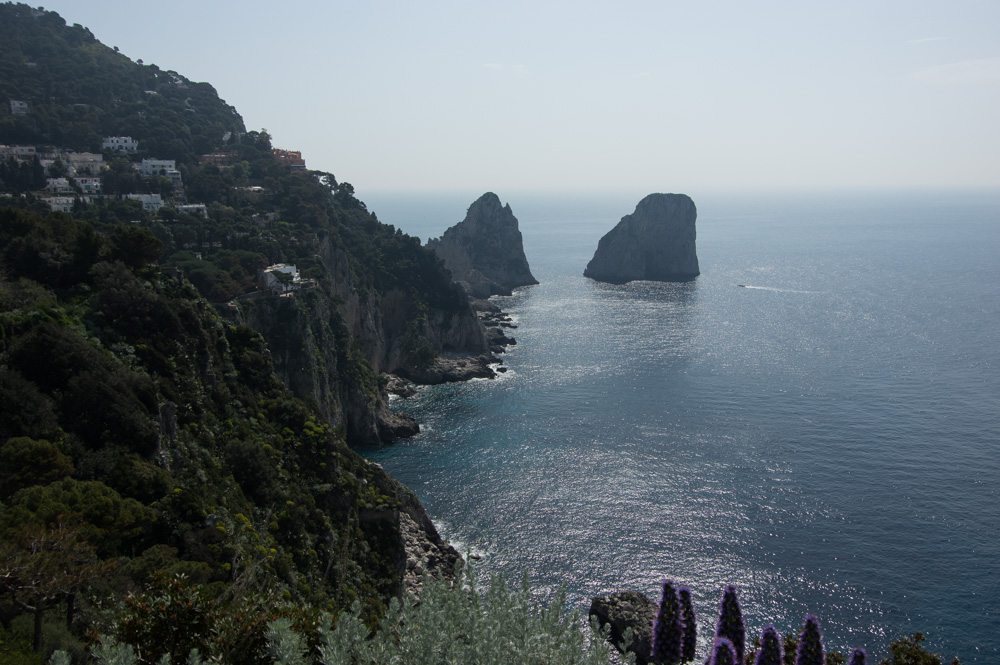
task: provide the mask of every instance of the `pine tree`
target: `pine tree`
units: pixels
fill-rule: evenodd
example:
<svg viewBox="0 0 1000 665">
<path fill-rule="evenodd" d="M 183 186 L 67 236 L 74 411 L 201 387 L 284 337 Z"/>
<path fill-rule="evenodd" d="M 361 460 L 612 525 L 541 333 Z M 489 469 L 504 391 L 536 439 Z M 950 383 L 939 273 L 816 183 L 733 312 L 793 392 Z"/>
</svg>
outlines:
<svg viewBox="0 0 1000 665">
<path fill-rule="evenodd" d="M 800 634 L 795 665 L 824 665 L 825 657 L 821 633 L 818 620 L 814 615 L 807 615 Z"/>
<path fill-rule="evenodd" d="M 735 651 L 739 663 L 744 662 L 746 641 L 746 628 L 737 596 L 737 588 L 733 585 L 726 585 L 720 604 L 720 610 L 716 630 L 716 638 L 726 638 L 731 644 Z"/>
<path fill-rule="evenodd" d="M 691 592 L 689 588 L 685 587 L 681 587 L 678 591 L 678 597 L 680 605 L 682 628 L 681 653 L 681 662 L 688 662 L 694 660 L 697 643 L 697 632 L 696 617 L 693 605 Z"/>
<path fill-rule="evenodd" d="M 773 625 L 769 625 L 761 632 L 760 643 L 760 647 L 755 661 L 755 665 L 782 665 L 783 657 L 780 637 Z"/>
<path fill-rule="evenodd" d="M 860 648 L 855 648 L 852 653 L 851 660 L 849 661 L 849 665 L 867 665 L 867 655 L 865 650 Z"/>
<path fill-rule="evenodd" d="M 662 595 L 658 613 L 653 626 L 652 645 L 651 653 L 653 662 L 662 665 L 675 665 L 681 661 L 681 650 L 682 630 L 680 606 L 677 593 L 671 580 L 664 580 L 662 584 Z"/>
</svg>

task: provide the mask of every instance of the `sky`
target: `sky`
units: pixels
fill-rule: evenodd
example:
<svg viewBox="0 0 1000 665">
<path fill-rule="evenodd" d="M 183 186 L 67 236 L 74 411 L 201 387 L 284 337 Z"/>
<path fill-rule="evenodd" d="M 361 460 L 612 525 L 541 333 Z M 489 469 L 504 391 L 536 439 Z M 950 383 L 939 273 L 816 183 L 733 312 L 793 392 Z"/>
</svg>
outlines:
<svg viewBox="0 0 1000 665">
<path fill-rule="evenodd" d="M 158 3 L 133 0 L 50 0 L 43 7 L 91 29 L 98 39 L 132 57 L 210 84 L 241 113 L 248 129 L 267 129 L 277 147 L 302 151 L 308 167 L 328 171 L 362 191 L 701 191 L 1000 187 L 1000 1 L 683 2 L 450 2 L 186 0 Z"/>
</svg>

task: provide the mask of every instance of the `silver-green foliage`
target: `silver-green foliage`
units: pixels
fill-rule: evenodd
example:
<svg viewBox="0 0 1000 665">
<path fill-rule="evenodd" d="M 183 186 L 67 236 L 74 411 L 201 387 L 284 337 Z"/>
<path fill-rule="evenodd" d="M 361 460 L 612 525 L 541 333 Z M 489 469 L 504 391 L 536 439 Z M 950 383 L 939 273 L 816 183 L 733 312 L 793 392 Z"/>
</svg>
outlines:
<svg viewBox="0 0 1000 665">
<path fill-rule="evenodd" d="M 307 647 L 303 636 L 291 630 L 292 622 L 289 618 L 282 617 L 268 623 L 266 638 L 270 654 L 274 660 L 275 665 L 305 665 L 306 659 Z"/>
<path fill-rule="evenodd" d="M 94 645 L 91 650 L 91 654 L 97 662 L 102 665 L 136 665 L 137 661 L 137 656 L 133 647 L 128 644 L 119 643 L 115 641 L 109 641 Z"/>
<path fill-rule="evenodd" d="M 426 579 L 419 604 L 394 602 L 372 636 L 360 618 L 361 608 L 356 603 L 351 612 L 342 613 L 335 627 L 330 627 L 330 619 L 326 617 L 320 630 L 319 663 L 323 665 L 380 665 L 386 663 L 405 663 L 409 665 L 442 665 L 452 663 L 477 663 L 481 665 L 517 664 L 576 665 L 607 665 L 611 660 L 606 636 L 583 626 L 578 612 L 565 612 L 565 593 L 561 593 L 547 606 L 533 599 L 526 579 L 519 590 L 509 588 L 502 578 L 495 578 L 486 592 L 480 592 L 472 575 L 461 573 L 456 584 Z M 268 638 L 274 655 L 277 642 L 288 640 L 289 627 L 272 623 Z M 277 661 L 283 665 L 304 665 L 310 661 L 293 655 L 289 660 Z"/>
<path fill-rule="evenodd" d="M 71 665 L 71 659 L 68 653 L 64 651 L 54 651 L 50 657 L 48 665 Z"/>
</svg>

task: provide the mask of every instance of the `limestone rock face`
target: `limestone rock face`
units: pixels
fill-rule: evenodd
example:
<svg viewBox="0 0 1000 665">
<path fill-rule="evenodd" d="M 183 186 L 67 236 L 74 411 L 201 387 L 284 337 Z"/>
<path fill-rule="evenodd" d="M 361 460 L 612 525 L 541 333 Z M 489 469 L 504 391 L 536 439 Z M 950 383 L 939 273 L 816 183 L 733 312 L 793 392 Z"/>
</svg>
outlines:
<svg viewBox="0 0 1000 665">
<path fill-rule="evenodd" d="M 666 281 L 690 281 L 700 273 L 695 246 L 696 233 L 695 226 L 697 211 L 694 203 L 686 194 L 649 194 L 640 201 L 633 214 L 624 216 L 618 224 L 599 241 L 597 251 L 584 272 L 584 276 L 600 281 L 620 284 L 635 280 Z"/>
<path fill-rule="evenodd" d="M 522 237 L 518 227 L 518 222 L 509 205 L 503 205 L 496 194 L 489 191 L 471 205 L 464 220 L 447 230 L 441 238 L 428 240 L 427 246 L 434 250 L 451 272 L 455 281 L 463 285 L 472 297 L 484 298 L 494 295 L 510 295 L 512 288 L 538 283 L 531 273 L 523 249 Z"/>
</svg>

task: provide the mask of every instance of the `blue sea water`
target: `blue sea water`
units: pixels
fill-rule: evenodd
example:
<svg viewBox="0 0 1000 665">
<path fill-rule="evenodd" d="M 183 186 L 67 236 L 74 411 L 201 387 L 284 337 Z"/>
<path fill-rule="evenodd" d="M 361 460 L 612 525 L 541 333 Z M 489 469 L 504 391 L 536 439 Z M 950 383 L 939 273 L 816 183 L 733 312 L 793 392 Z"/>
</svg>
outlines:
<svg viewBox="0 0 1000 665">
<path fill-rule="evenodd" d="M 695 195 L 701 276 L 691 283 L 600 284 L 581 276 L 600 239 L 642 196 L 501 195 L 519 219 L 527 257 L 539 284 L 496 301 L 515 318 L 517 344 L 504 357 L 510 371 L 495 380 L 426 388 L 400 407 L 423 423 L 422 434 L 391 446 L 361 451 L 417 492 L 445 536 L 483 557 L 482 571 L 518 578 L 524 570 L 544 595 L 563 585 L 585 613 L 591 596 L 633 587 L 654 596 L 664 576 L 692 586 L 704 642 L 724 584 L 737 583 L 751 633 L 772 622 L 782 631 L 797 630 L 807 612 L 819 615 L 828 648 L 863 647 L 882 658 L 891 639 L 922 630 L 931 649 L 966 662 L 1000 662 L 1000 236 L 1000 192 L 927 192 L 800 195 Z M 379 218 L 425 240 L 461 220 L 476 195 L 373 194 L 362 195 Z"/>
</svg>

